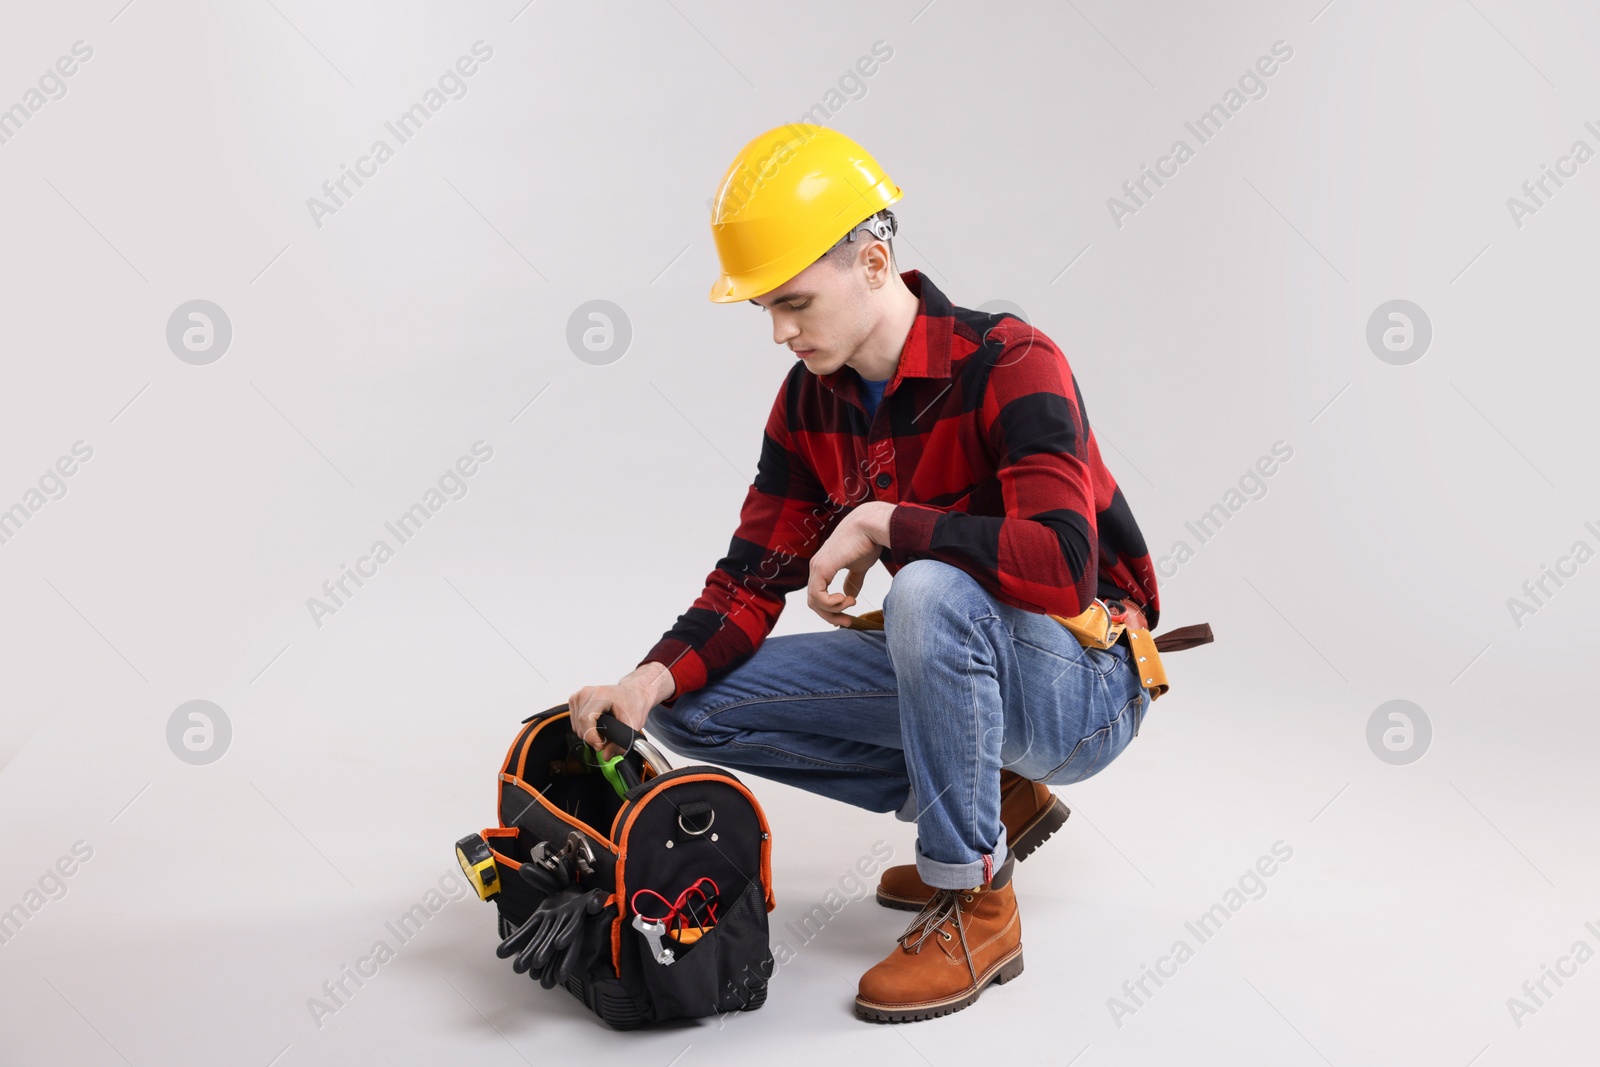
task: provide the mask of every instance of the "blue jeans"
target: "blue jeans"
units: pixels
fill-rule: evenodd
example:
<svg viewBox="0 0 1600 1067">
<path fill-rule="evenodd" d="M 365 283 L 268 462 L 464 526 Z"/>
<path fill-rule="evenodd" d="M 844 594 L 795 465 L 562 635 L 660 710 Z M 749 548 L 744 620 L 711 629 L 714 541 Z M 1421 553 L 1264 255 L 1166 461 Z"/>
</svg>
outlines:
<svg viewBox="0 0 1600 1067">
<path fill-rule="evenodd" d="M 1000 769 L 1055 786 L 1084 780 L 1107 766 L 1137 733 L 1149 702 L 1122 643 L 1109 650 L 1084 648 L 1057 620 L 998 602 L 964 570 L 939 561 L 920 558 L 900 568 L 884 601 L 884 631 L 844 629 L 767 638 L 755 653 L 714 682 L 650 710 L 645 733 L 692 762 L 706 762 L 764 777 L 918 824 L 915 856 L 918 875 L 931 887 L 968 888 L 989 882 L 1009 851 L 1000 815 Z"/>
</svg>

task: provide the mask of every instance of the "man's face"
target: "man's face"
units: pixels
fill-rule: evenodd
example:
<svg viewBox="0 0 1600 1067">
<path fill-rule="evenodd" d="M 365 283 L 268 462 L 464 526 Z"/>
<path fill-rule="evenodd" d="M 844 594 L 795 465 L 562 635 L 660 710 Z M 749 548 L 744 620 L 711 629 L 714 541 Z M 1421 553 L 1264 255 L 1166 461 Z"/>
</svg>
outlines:
<svg viewBox="0 0 1600 1067">
<path fill-rule="evenodd" d="M 872 329 L 871 305 L 864 267 L 859 259 L 844 269 L 824 258 L 815 262 L 793 278 L 768 293 L 749 301 L 764 309 L 772 320 L 774 342 L 788 347 L 815 375 L 824 375 L 840 369 L 850 360 Z"/>
</svg>

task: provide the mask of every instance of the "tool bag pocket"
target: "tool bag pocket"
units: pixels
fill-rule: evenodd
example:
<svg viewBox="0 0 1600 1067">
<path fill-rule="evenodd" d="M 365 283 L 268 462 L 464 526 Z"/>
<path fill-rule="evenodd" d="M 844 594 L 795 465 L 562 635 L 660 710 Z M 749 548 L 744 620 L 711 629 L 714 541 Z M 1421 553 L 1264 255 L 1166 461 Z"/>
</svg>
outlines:
<svg viewBox="0 0 1600 1067">
<path fill-rule="evenodd" d="M 766 983 L 772 968 L 763 886 L 757 879 L 750 879 L 732 900 L 725 896 L 715 925 L 687 945 L 665 937 L 662 942 L 675 953 L 671 964 L 657 962 L 650 939 L 631 926 L 628 931 L 643 982 L 658 1019 L 702 1017 L 732 1011 L 749 1010 L 765 999 Z"/>
<path fill-rule="evenodd" d="M 711 1016 L 727 1011 L 752 1011 L 764 1004 L 774 961 L 769 945 L 768 915 L 775 905 L 771 885 L 770 832 L 760 805 L 735 774 L 704 765 L 671 770 L 632 789 L 612 831 L 621 855 L 616 874 L 619 909 L 616 927 L 617 972 L 624 985 L 641 989 L 648 997 L 653 1021 Z M 701 909 L 699 919 L 682 924 L 701 930 L 698 937 L 684 941 L 657 930 L 660 945 L 673 951 L 673 963 L 657 962 L 655 940 L 634 925 L 637 917 L 660 921 L 695 885 L 708 888 L 715 903 L 714 916 Z"/>
<path fill-rule="evenodd" d="M 518 874 L 521 863 L 527 859 L 530 842 L 517 826 L 486 829 L 483 834 L 495 863 L 497 890 L 494 899 L 501 915 L 510 918 L 514 924 L 520 924 L 540 904 L 541 898 Z"/>
</svg>

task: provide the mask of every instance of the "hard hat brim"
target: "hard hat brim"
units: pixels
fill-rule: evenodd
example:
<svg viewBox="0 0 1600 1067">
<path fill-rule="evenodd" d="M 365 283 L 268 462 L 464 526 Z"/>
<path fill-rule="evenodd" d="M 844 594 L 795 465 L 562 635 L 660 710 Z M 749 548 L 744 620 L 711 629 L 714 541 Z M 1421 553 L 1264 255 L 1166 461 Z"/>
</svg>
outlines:
<svg viewBox="0 0 1600 1067">
<path fill-rule="evenodd" d="M 813 264 L 836 243 L 864 220 L 877 212 L 898 202 L 904 191 L 886 178 L 863 194 L 862 200 L 877 205 L 858 217 L 824 232 L 823 238 L 810 247 L 802 247 L 759 267 L 744 271 L 737 276 L 723 271 L 708 292 L 710 300 L 719 303 L 734 303 L 748 300 L 776 290 Z"/>
</svg>

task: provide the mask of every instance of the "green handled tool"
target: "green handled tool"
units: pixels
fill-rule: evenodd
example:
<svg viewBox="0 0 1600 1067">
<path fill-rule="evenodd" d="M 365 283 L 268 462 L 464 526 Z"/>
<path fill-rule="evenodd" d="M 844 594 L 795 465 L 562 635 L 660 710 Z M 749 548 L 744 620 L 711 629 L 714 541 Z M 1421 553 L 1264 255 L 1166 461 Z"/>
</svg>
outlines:
<svg viewBox="0 0 1600 1067">
<path fill-rule="evenodd" d="M 597 728 L 604 739 L 619 745 L 624 751 L 608 759 L 602 759 L 597 750 L 585 743 L 585 759 L 598 768 L 620 797 L 626 798 L 628 790 L 640 782 L 635 770 L 624 762 L 626 755 L 631 750 L 636 736 L 634 731 L 615 716 L 608 712 L 599 717 Z"/>
<path fill-rule="evenodd" d="M 609 759 L 602 759 L 596 751 L 594 755 L 595 763 L 620 797 L 625 797 L 628 787 L 623 779 L 618 766 L 626 758 L 626 753 L 620 753 Z"/>
</svg>

